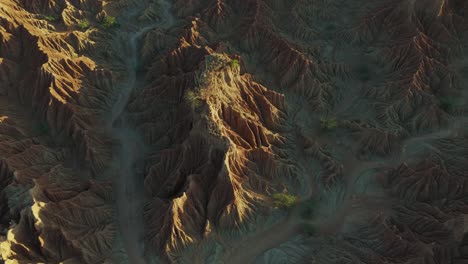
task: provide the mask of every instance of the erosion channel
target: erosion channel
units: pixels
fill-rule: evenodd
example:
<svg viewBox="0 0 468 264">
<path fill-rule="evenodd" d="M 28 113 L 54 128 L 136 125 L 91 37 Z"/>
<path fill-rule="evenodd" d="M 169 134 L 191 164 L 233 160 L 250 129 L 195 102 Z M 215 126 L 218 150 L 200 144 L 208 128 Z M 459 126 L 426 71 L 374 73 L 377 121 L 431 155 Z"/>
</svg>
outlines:
<svg viewBox="0 0 468 264">
<path fill-rule="evenodd" d="M 143 138 L 127 117 L 125 110 L 132 92 L 139 87 L 143 87 L 143 81 L 137 74 L 140 63 L 139 47 L 143 38 L 147 32 L 158 27 L 169 27 L 172 23 L 172 18 L 170 14 L 170 5 L 165 2 L 161 2 L 161 19 L 151 23 L 142 24 L 138 21 L 138 17 L 144 9 L 143 5 L 134 9 L 121 18 L 121 27 L 127 30 L 119 32 L 119 39 L 128 42 L 122 45 L 125 62 L 126 78 L 116 89 L 116 99 L 111 110 L 108 126 L 114 138 L 118 140 L 119 146 L 113 162 L 116 169 L 114 180 L 118 217 L 122 244 L 127 256 L 126 261 L 118 260 L 124 263 L 130 263 L 135 264 L 148 263 L 144 256 L 144 226 L 143 215 L 144 203 L 143 162 L 145 150 Z"/>
</svg>

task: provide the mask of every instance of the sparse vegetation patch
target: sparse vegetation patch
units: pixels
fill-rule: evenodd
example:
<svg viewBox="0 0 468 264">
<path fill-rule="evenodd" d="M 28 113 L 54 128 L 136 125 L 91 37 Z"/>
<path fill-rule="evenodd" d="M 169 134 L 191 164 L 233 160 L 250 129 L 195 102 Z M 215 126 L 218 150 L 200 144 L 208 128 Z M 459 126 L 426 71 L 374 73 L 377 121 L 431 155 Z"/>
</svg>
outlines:
<svg viewBox="0 0 468 264">
<path fill-rule="evenodd" d="M 301 226 L 301 228 L 303 232 L 304 233 L 308 236 L 311 236 L 315 234 L 316 232 L 316 226 L 314 224 L 310 223 L 303 223 Z"/>
<path fill-rule="evenodd" d="M 276 193 L 272 195 L 273 201 L 274 206 L 280 208 L 290 208 L 297 204 L 298 200 L 298 197 L 296 196 L 285 193 Z"/>
<path fill-rule="evenodd" d="M 366 65 L 361 65 L 357 68 L 356 72 L 356 76 L 357 74 L 358 79 L 364 82 L 366 82 L 370 80 L 371 78 L 371 72 L 368 66 Z"/>
<path fill-rule="evenodd" d="M 240 66 L 239 60 L 235 59 L 231 60 L 231 67 L 235 67 L 236 68 Z"/>
<path fill-rule="evenodd" d="M 83 30 L 85 30 L 89 28 L 90 27 L 90 23 L 89 20 L 85 19 L 81 20 L 78 24 L 78 27 Z"/>
<path fill-rule="evenodd" d="M 317 206 L 317 202 L 314 200 L 310 200 L 302 202 L 300 208 L 301 217 L 305 219 L 312 219 L 315 215 Z"/>
<path fill-rule="evenodd" d="M 50 22 L 56 22 L 60 20 L 60 16 L 55 14 L 51 15 L 48 15 L 44 16 L 44 19 Z"/>
<path fill-rule="evenodd" d="M 458 98 L 454 96 L 444 96 L 439 99 L 440 101 L 440 105 L 443 110 L 449 112 L 454 110 L 454 109 L 463 105 L 463 102 L 461 98 Z"/>
<path fill-rule="evenodd" d="M 105 16 L 102 23 L 102 26 L 106 29 L 113 27 L 117 25 L 116 18 L 112 16 Z"/>
<path fill-rule="evenodd" d="M 197 107 L 201 106 L 202 100 L 198 93 L 196 91 L 190 90 L 186 92 L 184 98 L 185 96 L 185 100 L 194 108 L 198 108 Z"/>
<path fill-rule="evenodd" d="M 332 130 L 338 127 L 338 122 L 336 118 L 321 118 L 320 121 L 321 128 L 324 130 Z"/>
<path fill-rule="evenodd" d="M 48 134 L 50 129 L 49 130 L 49 125 L 47 124 L 48 123 L 42 122 L 38 124 L 37 125 L 35 128 L 36 132 L 40 135 L 44 135 Z"/>
</svg>

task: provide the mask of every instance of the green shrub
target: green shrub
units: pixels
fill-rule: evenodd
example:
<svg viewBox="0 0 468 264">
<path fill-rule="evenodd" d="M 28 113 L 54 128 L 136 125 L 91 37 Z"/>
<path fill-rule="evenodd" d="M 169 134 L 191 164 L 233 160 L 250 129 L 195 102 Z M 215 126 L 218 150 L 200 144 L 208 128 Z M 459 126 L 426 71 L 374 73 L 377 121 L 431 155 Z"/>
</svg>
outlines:
<svg viewBox="0 0 468 264">
<path fill-rule="evenodd" d="M 44 19 L 50 22 L 56 22 L 60 20 L 60 16 L 55 14 L 51 15 L 48 15 L 44 16 Z"/>
<path fill-rule="evenodd" d="M 85 19 L 81 20 L 78 24 L 78 27 L 83 30 L 85 30 L 89 28 L 90 27 L 90 23 L 89 20 Z"/>
<path fill-rule="evenodd" d="M 327 31 L 332 31 L 336 29 L 336 26 L 333 24 L 329 23 L 325 25 L 324 30 Z"/>
<path fill-rule="evenodd" d="M 237 67 L 235 68 L 239 67 L 240 63 L 239 60 L 235 59 L 234 59 L 232 60 L 231 61 L 231 67 Z"/>
<path fill-rule="evenodd" d="M 192 90 L 188 90 L 185 95 L 185 99 L 192 107 L 196 108 L 200 106 L 201 106 L 201 99 L 198 94 L 194 91 Z"/>
<path fill-rule="evenodd" d="M 316 226 L 310 223 L 305 223 L 301 225 L 302 232 L 306 234 L 307 236 L 311 236 L 315 234 L 316 232 Z"/>
<path fill-rule="evenodd" d="M 452 96 L 444 96 L 439 99 L 441 108 L 446 111 L 453 111 L 455 108 L 463 105 L 462 99 Z"/>
<path fill-rule="evenodd" d="M 116 22 L 116 18 L 112 16 L 105 16 L 102 23 L 103 27 L 107 29 L 113 27 L 117 24 Z"/>
<path fill-rule="evenodd" d="M 338 127 L 338 120 L 337 122 L 336 118 L 321 118 L 320 121 L 322 129 L 326 130 L 330 130 L 334 129 Z"/>
<path fill-rule="evenodd" d="M 294 206 L 298 201 L 298 197 L 296 196 L 284 193 L 276 193 L 272 195 L 273 201 L 273 203 L 275 207 L 284 208 L 290 208 Z"/>
<path fill-rule="evenodd" d="M 356 76 L 357 74 L 358 79 L 364 82 L 369 81 L 371 76 L 371 71 L 367 65 L 361 65 L 357 68 L 356 72 Z"/>
<path fill-rule="evenodd" d="M 43 135 L 48 134 L 49 130 L 50 130 L 48 124 L 43 122 L 39 123 L 35 128 L 36 131 L 39 135 Z"/>
<path fill-rule="evenodd" d="M 300 207 L 300 213 L 302 218 L 307 219 L 312 219 L 315 215 L 317 206 L 317 202 L 313 200 L 309 200 L 304 202 L 303 202 Z"/>
</svg>

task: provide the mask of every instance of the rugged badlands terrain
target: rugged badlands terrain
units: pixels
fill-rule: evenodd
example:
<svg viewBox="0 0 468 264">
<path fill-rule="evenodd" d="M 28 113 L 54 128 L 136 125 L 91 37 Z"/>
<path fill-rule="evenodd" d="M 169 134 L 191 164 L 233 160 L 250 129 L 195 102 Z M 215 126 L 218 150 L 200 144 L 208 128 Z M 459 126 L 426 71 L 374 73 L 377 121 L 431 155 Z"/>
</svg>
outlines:
<svg viewBox="0 0 468 264">
<path fill-rule="evenodd" d="M 352 264 L 367 263 L 468 264 L 468 173 L 468 0 L 159 0 L 0 0 L 0 263 L 283 263 Z"/>
</svg>

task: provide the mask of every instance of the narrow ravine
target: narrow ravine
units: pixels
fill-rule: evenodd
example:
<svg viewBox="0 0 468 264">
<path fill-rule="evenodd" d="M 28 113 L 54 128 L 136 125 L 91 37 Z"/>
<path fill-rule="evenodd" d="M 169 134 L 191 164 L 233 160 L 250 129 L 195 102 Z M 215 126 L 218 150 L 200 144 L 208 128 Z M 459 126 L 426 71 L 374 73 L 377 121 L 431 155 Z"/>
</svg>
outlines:
<svg viewBox="0 0 468 264">
<path fill-rule="evenodd" d="M 120 39 L 129 41 L 123 46 L 127 49 L 121 51 L 126 57 L 126 79 L 116 90 L 116 99 L 110 111 L 108 121 L 108 127 L 111 134 L 120 143 L 113 161 L 116 173 L 114 177 L 114 190 L 116 197 L 118 221 L 121 235 L 121 242 L 127 256 L 125 263 L 138 264 L 147 262 L 144 255 L 144 222 L 143 218 L 144 198 L 144 186 L 143 163 L 145 148 L 143 138 L 129 120 L 125 110 L 132 92 L 143 83 L 137 77 L 137 70 L 140 64 L 139 48 L 142 37 L 151 30 L 157 27 L 171 27 L 173 19 L 170 13 L 170 4 L 163 2 L 163 20 L 142 26 L 137 20 L 138 15 L 144 10 L 144 6 L 136 7 L 126 15 L 122 24 L 125 28 L 136 29 L 132 32 L 118 32 L 123 35 Z"/>
</svg>

